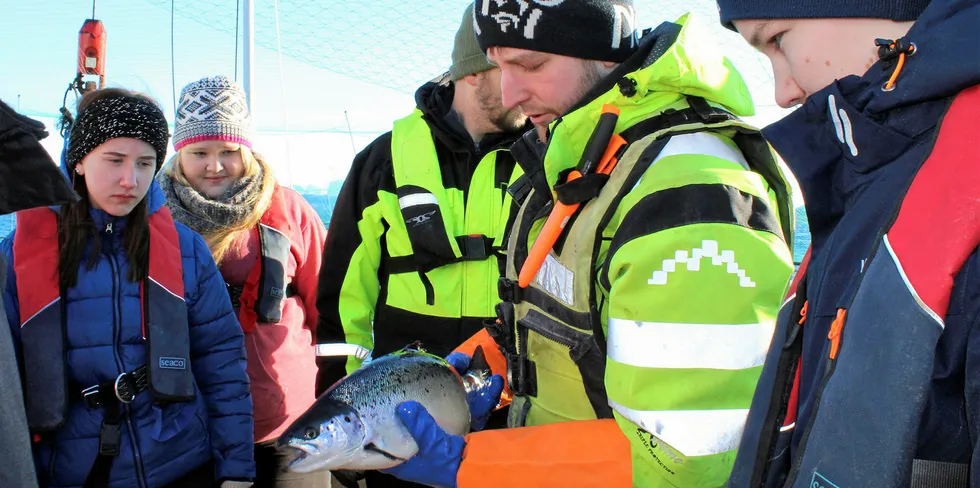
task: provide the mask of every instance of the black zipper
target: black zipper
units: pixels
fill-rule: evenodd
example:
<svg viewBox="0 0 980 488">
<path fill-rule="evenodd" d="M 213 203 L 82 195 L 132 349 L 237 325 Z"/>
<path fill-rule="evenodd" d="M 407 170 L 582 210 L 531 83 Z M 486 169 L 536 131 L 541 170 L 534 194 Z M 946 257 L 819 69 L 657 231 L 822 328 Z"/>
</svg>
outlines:
<svg viewBox="0 0 980 488">
<path fill-rule="evenodd" d="M 122 316 L 121 303 L 121 295 L 119 281 L 119 274 L 120 270 L 112 253 L 114 249 L 113 232 L 113 225 L 111 221 L 106 225 L 105 232 L 107 233 L 108 249 L 104 252 L 109 261 L 113 281 L 112 292 L 112 298 L 115 306 L 113 310 L 113 331 L 112 350 L 118 373 L 125 373 L 124 365 L 119 357 L 117 345 L 122 343 L 122 328 L 119 322 Z M 134 454 L 134 464 L 140 488 L 148 485 L 142 460 L 132 420 L 132 411 L 128 404 L 122 404 L 122 416 L 126 423 Z"/>
<path fill-rule="evenodd" d="M 535 324 L 533 320 L 529 320 L 527 315 L 525 318 L 518 321 L 517 325 L 527 330 L 536 332 L 539 335 L 551 341 L 562 345 L 566 347 L 571 348 L 577 345 L 572 340 L 561 336 L 546 329 L 545 327 Z M 571 332 L 571 328 L 564 324 L 560 325 Z M 530 311 L 528 315 L 538 312 Z M 561 324 L 561 322 L 553 321 L 557 324 Z"/>
</svg>

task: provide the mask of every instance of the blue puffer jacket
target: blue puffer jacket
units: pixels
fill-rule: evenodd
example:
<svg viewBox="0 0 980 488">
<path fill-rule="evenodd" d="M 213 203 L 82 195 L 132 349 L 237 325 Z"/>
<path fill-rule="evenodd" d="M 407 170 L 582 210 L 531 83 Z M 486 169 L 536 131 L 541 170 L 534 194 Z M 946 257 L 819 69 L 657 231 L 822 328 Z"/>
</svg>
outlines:
<svg viewBox="0 0 980 488">
<path fill-rule="evenodd" d="M 254 478 L 252 401 L 249 391 L 243 335 L 233 310 L 222 279 L 202 237 L 177 222 L 182 259 L 186 303 L 188 307 L 191 345 L 191 365 L 197 389 L 195 400 L 161 407 L 154 404 L 148 391 L 141 392 L 132 403 L 124 408 L 120 454 L 113 462 L 110 487 L 116 488 L 152 488 L 166 485 L 209 460 L 214 460 L 216 480 Z M 67 340 L 69 381 L 82 388 L 112 379 L 145 363 L 146 355 L 141 329 L 140 287 L 126 279 L 128 267 L 122 243 L 125 218 L 116 218 L 96 209 L 91 213 L 102 235 L 103 254 L 92 271 L 81 267 L 77 286 L 67 291 Z M 53 441 L 35 447 L 35 458 L 42 487 L 82 487 L 95 459 L 103 410 L 89 410 L 78 400 L 70 406 L 66 423 L 55 433 Z M 0 244 L 8 263 L 4 304 L 17 344 L 20 320 L 11 236 Z M 151 214 L 164 206 L 164 195 L 154 180 L 147 196 Z M 104 231 L 111 222 L 113 233 Z"/>
</svg>

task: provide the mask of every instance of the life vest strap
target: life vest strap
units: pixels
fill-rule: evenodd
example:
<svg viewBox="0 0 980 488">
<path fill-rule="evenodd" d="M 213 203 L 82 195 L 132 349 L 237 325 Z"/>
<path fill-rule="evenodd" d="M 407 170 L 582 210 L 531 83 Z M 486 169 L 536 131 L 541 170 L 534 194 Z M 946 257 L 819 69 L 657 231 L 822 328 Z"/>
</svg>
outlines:
<svg viewBox="0 0 980 488">
<path fill-rule="evenodd" d="M 389 274 L 396 274 L 420 272 L 424 273 L 440 267 L 467 261 L 481 261 L 493 257 L 498 257 L 502 249 L 494 245 L 494 239 L 484 235 L 476 235 L 472 236 L 460 236 L 455 239 L 461 254 L 460 258 L 449 258 L 434 256 L 419 254 L 385 258 L 384 263 L 385 271 Z"/>
<path fill-rule="evenodd" d="M 932 461 L 920 459 L 913 459 L 910 488 L 970 488 L 970 466 L 967 464 Z"/>
<path fill-rule="evenodd" d="M 147 365 L 142 365 L 131 372 L 121 374 L 114 380 L 107 381 L 82 390 L 83 401 L 89 409 L 104 408 L 104 414 L 99 437 L 99 450 L 85 483 L 84 488 L 100 488 L 108 486 L 113 461 L 120 451 L 121 441 L 121 403 L 131 403 L 137 394 L 148 389 L 150 385 Z"/>
</svg>

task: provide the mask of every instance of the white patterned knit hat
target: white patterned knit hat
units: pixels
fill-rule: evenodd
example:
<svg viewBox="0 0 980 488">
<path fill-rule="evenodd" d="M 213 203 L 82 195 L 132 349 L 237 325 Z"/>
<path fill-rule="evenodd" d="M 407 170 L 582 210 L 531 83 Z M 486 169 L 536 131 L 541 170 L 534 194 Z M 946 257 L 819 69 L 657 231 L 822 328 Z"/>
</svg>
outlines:
<svg viewBox="0 0 980 488">
<path fill-rule="evenodd" d="M 219 75 L 208 78 L 203 78 L 184 87 L 181 92 L 181 96 L 177 111 L 173 143 L 175 150 L 192 143 L 210 140 L 221 140 L 239 143 L 252 149 L 253 131 L 248 107 L 246 103 L 245 94 L 240 86 L 224 76 Z"/>
</svg>

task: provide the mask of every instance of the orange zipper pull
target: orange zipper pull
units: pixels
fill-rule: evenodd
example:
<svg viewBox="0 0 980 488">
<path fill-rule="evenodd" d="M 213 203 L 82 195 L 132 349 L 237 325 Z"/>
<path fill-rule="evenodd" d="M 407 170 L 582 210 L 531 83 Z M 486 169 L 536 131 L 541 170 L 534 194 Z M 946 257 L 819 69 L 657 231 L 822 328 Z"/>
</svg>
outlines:
<svg viewBox="0 0 980 488">
<path fill-rule="evenodd" d="M 801 325 L 803 325 L 806 319 L 806 316 L 808 308 L 808 301 L 809 300 L 805 301 L 803 306 L 800 312 L 801 316 L 801 317 L 798 323 Z"/>
<path fill-rule="evenodd" d="M 837 315 L 831 326 L 828 338 L 831 342 L 831 346 L 829 354 L 829 358 L 832 360 L 836 359 L 839 350 L 842 331 L 847 313 L 847 309 L 838 309 Z"/>
</svg>

